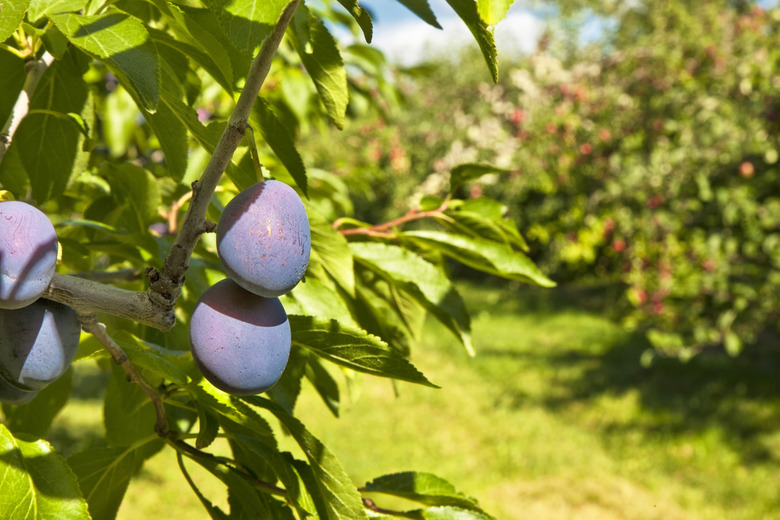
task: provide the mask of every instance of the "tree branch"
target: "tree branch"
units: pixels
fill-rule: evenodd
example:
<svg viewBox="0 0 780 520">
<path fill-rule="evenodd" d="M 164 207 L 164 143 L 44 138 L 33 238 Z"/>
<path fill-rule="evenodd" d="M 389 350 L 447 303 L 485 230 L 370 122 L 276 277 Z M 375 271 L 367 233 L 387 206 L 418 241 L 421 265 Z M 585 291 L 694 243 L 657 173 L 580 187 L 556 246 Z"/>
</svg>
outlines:
<svg viewBox="0 0 780 520">
<path fill-rule="evenodd" d="M 7 120 L 0 131 L 0 162 L 1 162 L 8 147 L 9 147 L 14 135 L 24 117 L 29 113 L 29 106 L 34 92 L 42 76 L 54 60 L 53 56 L 45 51 L 41 58 L 36 61 L 27 61 L 25 65 L 27 72 L 26 78 L 21 92 L 20 92 L 12 111 Z"/>
<path fill-rule="evenodd" d="M 163 400 L 156 390 L 149 385 L 138 373 L 122 349 L 109 335 L 104 325 L 98 322 L 96 314 L 92 313 L 87 314 L 79 313 L 79 317 L 82 323 L 82 328 L 87 332 L 93 335 L 109 352 L 113 359 L 126 373 L 129 381 L 136 384 L 148 395 L 152 402 L 156 413 L 156 418 L 155 431 L 159 436 L 164 437 L 168 434 L 168 426 L 167 417 L 164 410 Z"/>
<path fill-rule="evenodd" d="M 422 211 L 417 208 L 411 210 L 402 216 L 387 222 L 367 227 L 361 227 L 345 229 L 338 229 L 342 222 L 339 218 L 333 224 L 333 228 L 338 230 L 343 236 L 352 235 L 363 235 L 387 238 L 393 238 L 395 234 L 391 229 L 402 225 L 409 222 L 426 218 L 443 218 L 451 221 L 450 217 L 443 215 L 448 207 L 449 200 L 445 200 L 440 207 L 433 210 Z"/>
<path fill-rule="evenodd" d="M 213 194 L 221 177 L 228 165 L 245 132 L 251 110 L 270 69 L 274 57 L 300 0 L 292 0 L 284 10 L 271 35 L 264 41 L 258 54 L 252 62 L 245 84 L 226 127 L 199 181 L 193 184 L 193 193 L 187 213 L 170 252 L 159 275 L 152 282 L 150 289 L 174 303 L 183 284 L 190 257 L 204 229 L 205 216 Z"/>
<path fill-rule="evenodd" d="M 103 312 L 131 320 L 165 331 L 173 327 L 176 319 L 172 308 L 167 308 L 151 298 L 147 291 L 133 291 L 119 288 L 76 276 L 55 273 L 47 290 L 43 297 L 69 306 L 78 312 L 85 315 Z"/>
</svg>

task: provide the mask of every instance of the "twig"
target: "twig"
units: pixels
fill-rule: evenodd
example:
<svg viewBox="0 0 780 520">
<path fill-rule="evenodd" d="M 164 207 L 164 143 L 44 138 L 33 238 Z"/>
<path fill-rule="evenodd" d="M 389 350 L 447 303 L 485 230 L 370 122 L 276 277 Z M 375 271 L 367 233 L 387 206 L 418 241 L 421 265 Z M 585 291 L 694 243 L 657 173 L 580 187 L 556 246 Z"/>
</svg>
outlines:
<svg viewBox="0 0 780 520">
<path fill-rule="evenodd" d="M 343 235 L 365 235 L 378 237 L 391 238 L 395 236 L 395 233 L 389 230 L 409 222 L 426 218 L 440 218 L 444 217 L 444 212 L 448 207 L 448 201 L 445 201 L 440 207 L 433 210 L 421 211 L 417 208 L 411 210 L 402 216 L 384 223 L 371 226 L 345 229 L 338 229 L 341 223 L 339 218 L 333 224 L 334 229 L 337 229 Z"/>
<path fill-rule="evenodd" d="M 25 82 L 11 113 L 0 131 L 0 162 L 2 162 L 5 152 L 10 145 L 15 133 L 24 117 L 28 114 L 29 110 L 30 101 L 37 86 L 43 74 L 54 61 L 54 57 L 46 51 L 38 61 L 28 61 L 25 66 L 27 71 Z"/>
<path fill-rule="evenodd" d="M 258 54 L 252 62 L 245 84 L 226 127 L 199 181 L 193 184 L 193 193 L 187 213 L 169 254 L 160 273 L 153 277 L 150 289 L 165 298 L 175 302 L 183 284 L 190 257 L 204 229 L 205 215 L 216 187 L 244 134 L 252 107 L 267 76 L 273 59 L 300 0 L 293 0 L 284 10 L 271 35 L 264 41 Z"/>
<path fill-rule="evenodd" d="M 118 344 L 111 338 L 103 324 L 98 322 L 96 314 L 92 313 L 88 314 L 80 314 L 79 316 L 81 321 L 83 329 L 94 336 L 109 352 L 114 360 L 124 371 L 127 375 L 129 381 L 138 385 L 148 396 L 151 400 L 155 409 L 156 417 L 155 431 L 159 436 L 164 437 L 168 434 L 168 424 L 162 399 L 155 389 L 150 386 L 137 372 L 127 356 Z"/>
</svg>

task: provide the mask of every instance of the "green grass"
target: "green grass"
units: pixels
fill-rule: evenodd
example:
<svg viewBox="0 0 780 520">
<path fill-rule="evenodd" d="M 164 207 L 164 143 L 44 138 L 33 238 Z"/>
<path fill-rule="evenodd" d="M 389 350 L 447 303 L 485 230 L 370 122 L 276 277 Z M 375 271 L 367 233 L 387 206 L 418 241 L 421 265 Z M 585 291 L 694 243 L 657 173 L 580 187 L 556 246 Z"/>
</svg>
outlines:
<svg viewBox="0 0 780 520">
<path fill-rule="evenodd" d="M 333 450 L 358 485 L 386 473 L 413 469 L 436 473 L 475 498 L 498 519 L 780 519 L 780 353 L 776 342 L 768 342 L 735 360 L 716 353 L 698 356 L 687 363 L 661 359 L 645 369 L 638 360 L 649 345 L 641 336 L 625 330 L 601 315 L 610 302 L 610 295 L 598 290 L 462 287 L 475 316 L 473 326 L 478 355 L 470 359 L 450 334 L 431 322 L 412 360 L 441 389 L 437 390 L 366 377 L 354 391 L 339 420 L 332 417 L 311 390 L 306 387 L 295 412 L 313 432 Z M 145 518 L 175 504 L 178 517 L 192 519 L 208 517 L 179 474 L 174 457 L 166 450 L 151 459 L 132 483 L 119 518 Z M 100 401 L 81 399 L 70 405 L 58 420 L 51 439 L 66 447 L 89 442 L 90 430 L 100 431 Z M 224 488 L 203 474 L 196 475 L 217 503 L 224 503 Z M 374 498 L 379 505 L 393 505 L 380 495 Z M 282 439 L 282 446 L 293 447 L 289 439 Z"/>
</svg>

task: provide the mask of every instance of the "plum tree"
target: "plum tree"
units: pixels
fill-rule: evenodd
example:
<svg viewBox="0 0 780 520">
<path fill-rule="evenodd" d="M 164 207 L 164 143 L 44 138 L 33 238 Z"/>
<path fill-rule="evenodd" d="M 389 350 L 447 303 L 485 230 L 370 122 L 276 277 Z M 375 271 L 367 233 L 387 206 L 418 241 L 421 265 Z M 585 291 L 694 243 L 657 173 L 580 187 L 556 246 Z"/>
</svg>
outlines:
<svg viewBox="0 0 780 520">
<path fill-rule="evenodd" d="M 190 326 L 190 335 L 193 357 L 205 377 L 216 387 L 235 395 L 250 395 L 264 392 L 277 382 L 285 368 L 289 357 L 291 345 L 291 331 L 285 310 L 278 298 L 266 298 L 245 290 L 229 277 L 208 288 L 201 296 L 193 311 Z"/>
<path fill-rule="evenodd" d="M 309 261 L 311 245 L 311 236 L 306 210 L 298 194 L 287 184 L 273 179 L 255 184 L 244 190 L 231 200 L 226 206 L 216 228 L 217 247 L 220 258 L 227 274 L 246 290 L 268 298 L 279 296 L 288 292 L 302 279 Z"/>
<path fill-rule="evenodd" d="M 69 307 L 49 300 L 39 299 L 23 309 L 0 309 L 0 375 L 8 382 L 22 390 L 37 391 L 59 378 L 67 369 L 73 360 L 79 343 L 81 326 L 77 313 Z"/>
<path fill-rule="evenodd" d="M 51 222 L 46 215 L 32 205 L 18 201 L 8 201 L 0 203 L 0 309 L 18 309 L 26 306 L 38 299 L 48 286 L 54 273 L 58 252 L 58 244 L 56 232 Z"/>
<path fill-rule="evenodd" d="M 0 402 L 9 404 L 18 405 L 25 404 L 34 398 L 38 393 L 34 391 L 28 391 L 22 390 L 11 384 L 2 377 L 0 377 Z"/>
</svg>

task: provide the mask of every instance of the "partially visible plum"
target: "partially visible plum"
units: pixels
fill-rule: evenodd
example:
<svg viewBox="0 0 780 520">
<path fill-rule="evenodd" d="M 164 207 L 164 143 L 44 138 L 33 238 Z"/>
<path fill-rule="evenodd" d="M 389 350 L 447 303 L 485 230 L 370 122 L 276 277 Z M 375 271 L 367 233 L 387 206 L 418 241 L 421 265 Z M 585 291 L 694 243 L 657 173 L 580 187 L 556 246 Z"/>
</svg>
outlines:
<svg viewBox="0 0 780 520">
<path fill-rule="evenodd" d="M 39 299 L 23 309 L 9 310 L 0 308 L 0 375 L 9 383 L 21 390 L 30 391 L 37 391 L 59 378 L 67 369 L 74 359 L 79 342 L 81 325 L 76 312 L 67 306 L 44 299 Z"/>
<path fill-rule="evenodd" d="M 275 297 L 289 292 L 304 276 L 310 257 L 311 233 L 305 208 L 298 194 L 288 185 L 280 181 L 270 180 L 255 184 L 240 193 L 227 204 L 221 216 L 216 229 L 217 249 L 226 273 L 245 289 L 264 297 Z"/>
<path fill-rule="evenodd" d="M 0 402 L 15 405 L 20 405 L 25 404 L 33 399 L 37 394 L 37 392 L 31 391 L 24 391 L 10 384 L 2 377 L 0 377 Z"/>
<path fill-rule="evenodd" d="M 289 357 L 291 345 L 291 331 L 285 310 L 278 298 L 265 298 L 243 289 L 230 278 L 226 278 L 211 287 L 201 296 L 191 316 L 190 335 L 193 356 L 203 374 L 214 386 L 234 395 L 251 395 L 261 393 L 271 388 L 282 375 Z"/>
<path fill-rule="evenodd" d="M 56 232 L 50 220 L 38 209 L 26 203 L 18 201 L 0 202 L 0 309 L 18 309 L 26 306 L 39 298 L 47 288 L 54 274 L 58 252 L 58 245 Z"/>
</svg>

